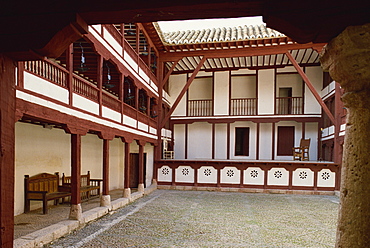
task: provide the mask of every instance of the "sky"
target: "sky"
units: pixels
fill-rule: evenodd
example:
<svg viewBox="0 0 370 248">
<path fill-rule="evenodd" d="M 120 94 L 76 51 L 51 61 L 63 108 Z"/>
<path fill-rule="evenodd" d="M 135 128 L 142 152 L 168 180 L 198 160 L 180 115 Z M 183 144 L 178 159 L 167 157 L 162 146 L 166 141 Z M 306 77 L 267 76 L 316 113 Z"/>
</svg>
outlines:
<svg viewBox="0 0 370 248">
<path fill-rule="evenodd" d="M 180 31 L 187 30 L 199 30 L 211 28 L 226 27 L 233 27 L 241 25 L 257 25 L 263 23 L 261 15 L 257 17 L 244 17 L 238 18 L 216 19 L 206 19 L 198 20 L 166 21 L 162 21 L 158 22 L 159 25 L 163 33 L 164 32 Z"/>
</svg>

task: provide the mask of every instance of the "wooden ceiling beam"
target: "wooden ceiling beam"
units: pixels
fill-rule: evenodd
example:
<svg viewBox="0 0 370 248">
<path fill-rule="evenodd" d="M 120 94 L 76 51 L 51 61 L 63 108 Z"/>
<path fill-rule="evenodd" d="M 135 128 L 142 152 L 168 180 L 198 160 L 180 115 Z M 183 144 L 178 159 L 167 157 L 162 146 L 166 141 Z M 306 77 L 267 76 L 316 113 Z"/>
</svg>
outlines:
<svg viewBox="0 0 370 248">
<path fill-rule="evenodd" d="M 315 44 L 311 43 L 305 44 L 291 44 L 275 46 L 263 47 L 257 47 L 249 48 L 251 47 L 236 49 L 218 49 L 212 50 L 194 51 L 172 52 L 164 52 L 160 53 L 160 60 L 165 62 L 170 61 L 174 61 L 183 57 L 205 56 L 207 58 L 216 58 L 239 57 L 245 57 L 265 55 L 280 54 L 284 54 L 290 50 L 305 49 L 311 48 L 313 49 L 317 47 L 323 47 L 326 43 L 319 43 Z"/>
</svg>

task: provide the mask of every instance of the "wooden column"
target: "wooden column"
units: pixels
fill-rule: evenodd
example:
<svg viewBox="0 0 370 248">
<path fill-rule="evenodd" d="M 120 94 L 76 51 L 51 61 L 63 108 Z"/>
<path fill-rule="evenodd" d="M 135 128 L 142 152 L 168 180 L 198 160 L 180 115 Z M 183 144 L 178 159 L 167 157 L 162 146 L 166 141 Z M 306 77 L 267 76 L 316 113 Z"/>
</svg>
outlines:
<svg viewBox="0 0 370 248">
<path fill-rule="evenodd" d="M 144 171 L 144 147 L 146 142 L 145 141 L 137 140 L 137 143 L 139 147 L 139 180 L 138 191 L 140 192 L 144 192 L 144 182 L 145 178 Z"/>
<path fill-rule="evenodd" d="M 81 197 L 80 192 L 80 187 L 81 165 L 81 136 L 86 135 L 88 130 L 78 126 L 66 125 L 66 132 L 71 133 L 71 205 L 69 218 L 76 220 L 81 220 L 82 218 Z"/>
<path fill-rule="evenodd" d="M 73 43 L 71 43 L 68 48 L 66 52 L 66 60 L 68 73 L 67 82 L 69 93 L 69 103 L 72 107 L 73 103 Z"/>
<path fill-rule="evenodd" d="M 109 141 L 114 139 L 115 135 L 110 133 L 100 132 L 99 137 L 99 138 L 103 139 L 103 182 L 102 195 L 100 199 L 100 206 L 109 207 L 111 207 L 111 201 L 109 193 Z"/>
<path fill-rule="evenodd" d="M 14 117 L 15 111 L 15 102 L 16 98 L 15 93 L 15 87 L 16 81 L 15 77 L 16 73 L 14 61 L 5 56 L 0 54 L 0 140 L 1 144 L 0 151 L 0 226 L 0 247 L 8 248 L 13 247 L 14 231 L 14 197 L 15 167 L 14 163 L 15 155 L 15 121 Z"/>
<path fill-rule="evenodd" d="M 323 68 L 328 71 L 333 79 L 340 84 L 346 93 L 341 97 L 347 110 L 347 120 L 342 169 L 340 203 L 337 233 L 336 247 L 370 247 L 370 165 L 368 155 L 370 152 L 370 97 L 370 59 L 370 23 L 360 26 L 354 26 L 348 27 L 338 36 L 329 42 L 322 52 L 321 61 Z"/>
<path fill-rule="evenodd" d="M 131 198 L 130 179 L 130 142 L 131 144 L 133 140 L 127 137 L 122 137 L 124 138 L 121 138 L 125 145 L 124 156 L 125 160 L 124 161 L 124 188 L 123 197 L 130 199 Z"/>
</svg>

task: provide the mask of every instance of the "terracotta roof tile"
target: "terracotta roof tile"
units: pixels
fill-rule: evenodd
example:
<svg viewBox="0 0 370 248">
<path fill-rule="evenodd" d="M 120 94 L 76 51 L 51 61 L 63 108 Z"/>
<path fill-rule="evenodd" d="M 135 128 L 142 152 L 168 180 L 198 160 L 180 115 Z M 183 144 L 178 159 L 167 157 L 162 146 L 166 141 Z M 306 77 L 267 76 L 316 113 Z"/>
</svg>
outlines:
<svg viewBox="0 0 370 248">
<path fill-rule="evenodd" d="M 246 25 L 235 27 L 227 27 L 217 28 L 198 30 L 176 31 L 174 32 L 162 33 L 162 37 L 163 41 L 166 45 L 174 45 L 193 44 L 202 43 L 217 42 L 240 41 L 244 40 L 265 39 L 279 37 L 286 37 L 285 35 L 275 30 L 268 28 L 264 24 L 252 26 L 253 25 Z"/>
</svg>

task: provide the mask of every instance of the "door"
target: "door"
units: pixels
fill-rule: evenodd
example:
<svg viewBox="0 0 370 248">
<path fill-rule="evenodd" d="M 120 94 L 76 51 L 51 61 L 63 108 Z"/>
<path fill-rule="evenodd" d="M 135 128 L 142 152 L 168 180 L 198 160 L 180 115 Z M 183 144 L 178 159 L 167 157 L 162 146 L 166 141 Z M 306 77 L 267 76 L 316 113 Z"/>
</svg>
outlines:
<svg viewBox="0 0 370 248">
<path fill-rule="evenodd" d="M 292 156 L 293 152 L 292 148 L 294 147 L 294 131 L 295 127 L 293 126 L 282 126 L 278 127 L 277 149 L 277 155 L 280 156 Z"/>
<path fill-rule="evenodd" d="M 130 188 L 137 188 L 139 183 L 139 153 L 130 153 Z M 146 167 L 146 153 L 144 153 L 144 187 L 146 187 L 145 183 Z"/>
<path fill-rule="evenodd" d="M 280 105 L 280 109 L 281 113 L 278 114 L 291 114 L 292 112 L 292 88 L 279 88 Z"/>
</svg>

